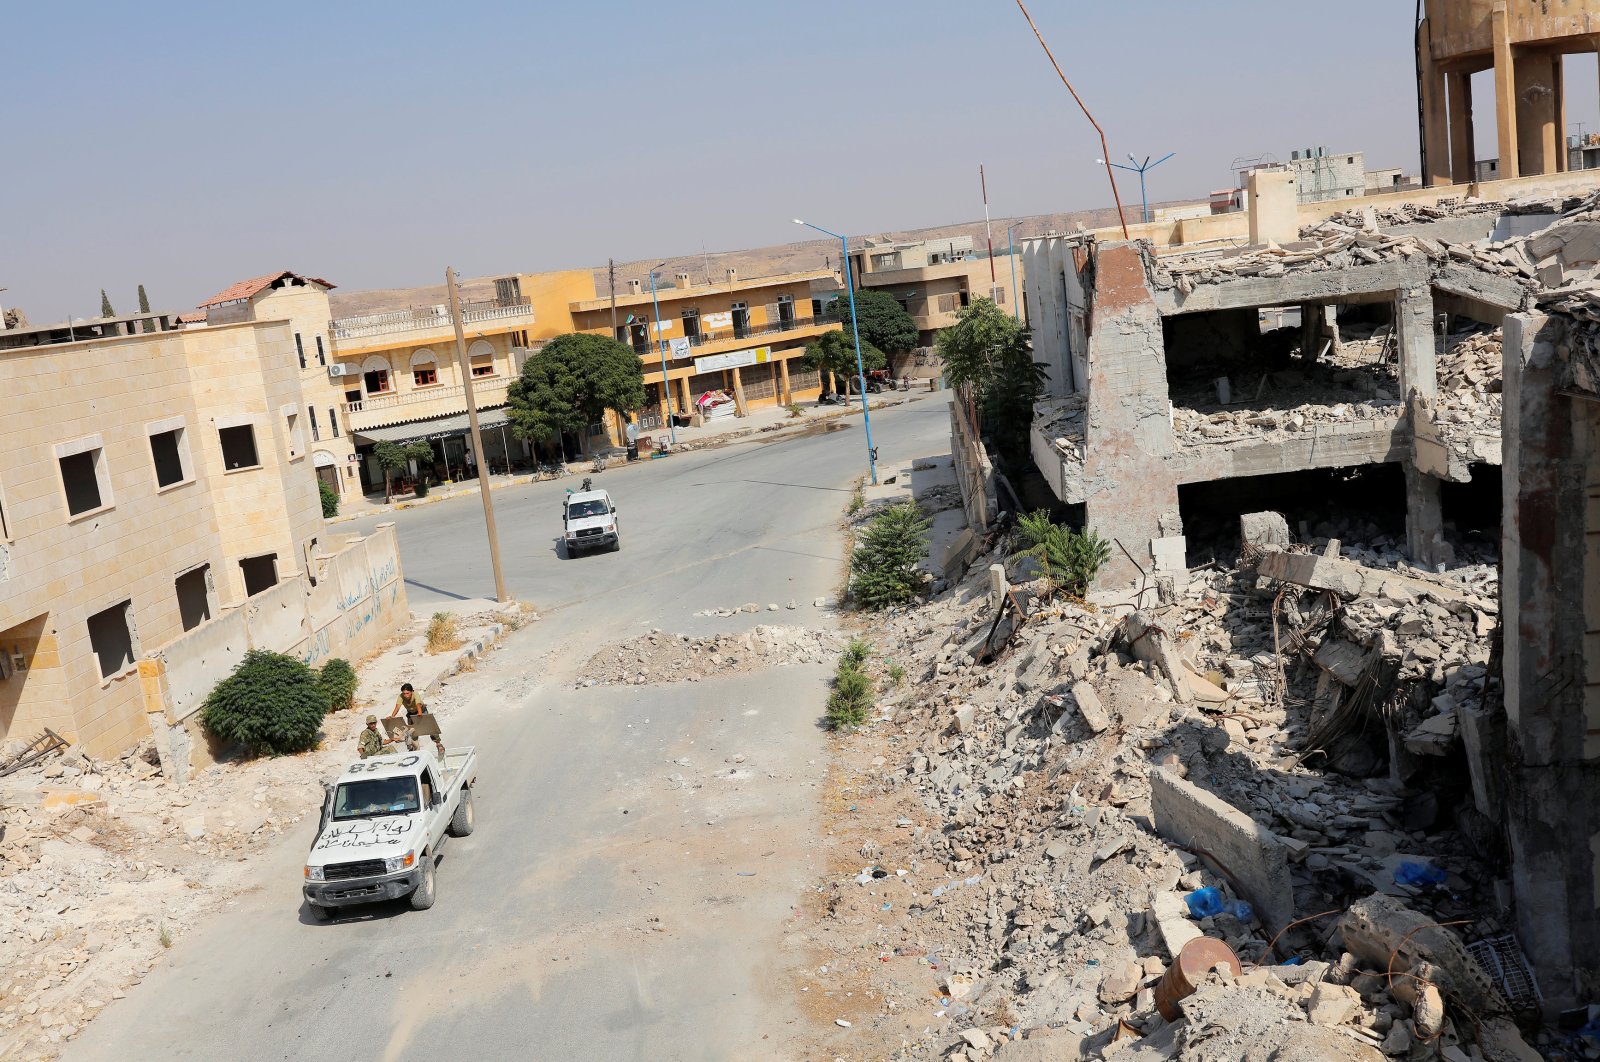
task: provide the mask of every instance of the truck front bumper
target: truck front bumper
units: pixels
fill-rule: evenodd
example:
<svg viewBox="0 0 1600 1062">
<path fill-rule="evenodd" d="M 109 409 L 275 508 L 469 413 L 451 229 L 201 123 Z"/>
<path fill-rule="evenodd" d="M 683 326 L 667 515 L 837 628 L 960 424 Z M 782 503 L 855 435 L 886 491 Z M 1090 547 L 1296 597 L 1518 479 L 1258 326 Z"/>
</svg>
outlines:
<svg viewBox="0 0 1600 1062">
<path fill-rule="evenodd" d="M 415 867 L 398 875 L 343 880 L 331 882 L 304 882 L 303 887 L 304 898 L 309 903 L 325 907 L 335 907 L 397 899 L 410 895 L 417 887 L 420 868 Z"/>
<path fill-rule="evenodd" d="M 567 538 L 566 542 L 569 552 L 575 550 L 586 550 L 593 549 L 614 544 L 618 538 L 615 532 L 597 534 L 578 538 Z"/>
</svg>

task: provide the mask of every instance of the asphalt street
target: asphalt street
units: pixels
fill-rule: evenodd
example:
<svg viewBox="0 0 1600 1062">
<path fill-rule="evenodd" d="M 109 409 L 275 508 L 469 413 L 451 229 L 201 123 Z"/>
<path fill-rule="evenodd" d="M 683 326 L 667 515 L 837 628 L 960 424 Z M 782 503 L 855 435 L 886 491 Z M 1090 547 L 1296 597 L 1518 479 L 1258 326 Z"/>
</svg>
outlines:
<svg viewBox="0 0 1600 1062">
<path fill-rule="evenodd" d="M 616 497 L 623 534 L 621 552 L 566 559 L 558 548 L 561 499 L 571 479 L 494 492 L 510 591 L 542 613 L 474 671 L 455 680 L 436 704 L 451 745 L 476 744 L 480 757 L 476 832 L 445 847 L 432 911 L 383 904 L 319 925 L 300 905 L 300 868 L 316 813 L 287 842 L 258 856 L 257 886 L 186 936 L 126 999 L 107 1009 L 64 1054 L 72 1062 L 119 1059 L 679 1059 L 784 1058 L 798 1018 L 784 946 L 785 922 L 818 876 L 816 820 L 828 749 L 819 723 L 827 668 L 787 667 L 674 685 L 580 688 L 583 662 L 596 650 L 655 628 L 691 634 L 738 631 L 758 623 L 824 626 L 835 621 L 812 600 L 836 592 L 844 571 L 837 523 L 865 459 L 860 417 L 805 437 L 737 445 L 609 470 L 595 478 Z M 393 514 L 413 612 L 494 595 L 479 499 L 470 496 Z M 948 451 L 948 414 L 942 394 L 876 413 L 872 425 L 887 470 Z M 800 608 L 726 618 L 693 616 L 706 608 L 795 600 Z"/>
</svg>

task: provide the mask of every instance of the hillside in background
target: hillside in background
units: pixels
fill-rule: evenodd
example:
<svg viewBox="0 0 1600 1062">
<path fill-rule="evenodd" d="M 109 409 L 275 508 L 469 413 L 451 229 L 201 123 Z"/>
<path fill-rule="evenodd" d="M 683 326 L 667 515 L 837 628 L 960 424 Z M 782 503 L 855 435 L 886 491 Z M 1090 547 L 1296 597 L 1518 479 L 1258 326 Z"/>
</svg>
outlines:
<svg viewBox="0 0 1600 1062">
<path fill-rule="evenodd" d="M 746 279 L 790 272 L 838 267 L 839 248 L 831 240 L 817 239 L 751 249 L 683 255 L 669 258 L 658 274 L 658 286 L 671 286 L 671 278 L 678 273 L 689 273 L 697 285 L 722 280 L 730 268 Z M 447 297 L 443 283 L 426 286 L 331 293 L 332 311 L 337 318 L 443 303 Z M 1017 239 L 1041 235 L 1052 230 L 1063 233 L 1082 227 L 1090 229 L 1116 224 L 1115 209 L 1103 209 L 992 220 L 996 255 L 1005 255 L 1005 229 L 1015 223 Z M 870 239 L 903 243 L 971 235 L 975 249 L 981 256 L 986 243 L 983 220 L 917 229 L 867 234 Z M 646 284 L 651 259 L 616 263 L 616 283 L 619 293 L 627 291 L 629 279 L 637 278 Z M 494 297 L 493 277 L 476 277 L 462 281 L 462 298 L 467 301 L 484 300 Z M 607 295 L 607 272 L 603 265 L 596 269 L 596 295 Z M 860 242 L 852 239 L 853 250 Z"/>
</svg>

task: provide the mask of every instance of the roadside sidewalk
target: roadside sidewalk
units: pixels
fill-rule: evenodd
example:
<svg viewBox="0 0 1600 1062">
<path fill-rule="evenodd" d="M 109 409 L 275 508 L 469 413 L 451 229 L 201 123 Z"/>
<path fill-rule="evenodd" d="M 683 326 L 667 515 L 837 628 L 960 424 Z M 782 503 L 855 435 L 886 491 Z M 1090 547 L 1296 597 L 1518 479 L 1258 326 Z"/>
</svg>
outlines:
<svg viewBox="0 0 1600 1062">
<path fill-rule="evenodd" d="M 454 603 L 461 645 L 434 655 L 426 650 L 427 615 L 415 613 L 405 633 L 357 667 L 360 680 L 354 709 L 326 716 L 321 746 L 305 754 L 212 764 L 179 786 L 162 776 L 147 741 L 117 760 L 91 761 L 73 747 L 0 781 L 0 989 L 0 1060 L 53 1058 L 97 1013 L 143 977 L 187 929 L 255 884 L 258 856 L 319 811 L 323 783 L 355 757 L 355 741 L 368 713 L 388 715 L 401 682 L 411 681 L 439 717 L 448 743 L 455 705 L 445 684 L 517 627 L 539 618 L 533 612 L 484 600 Z"/>
<path fill-rule="evenodd" d="M 859 401 L 848 407 L 822 406 L 814 402 L 801 406 L 802 415 L 794 418 L 784 406 L 758 410 L 744 418 L 724 418 L 701 428 L 677 428 L 676 454 L 711 449 L 764 436 L 763 441 L 780 441 L 811 430 L 819 423 L 860 415 L 861 407 Z M 332 524 L 384 514 L 480 493 L 477 480 L 432 488 L 425 498 L 386 503 L 362 497 L 349 504 L 349 509 L 326 521 Z M 929 399 L 940 399 L 946 391 L 914 391 L 908 392 L 888 392 L 869 400 L 869 409 L 873 411 Z M 535 482 L 534 474 L 491 476 L 491 489 L 495 490 Z M 580 478 L 589 465 L 586 459 L 569 463 L 573 476 Z M 667 429 L 651 432 L 652 438 L 667 434 Z"/>
</svg>

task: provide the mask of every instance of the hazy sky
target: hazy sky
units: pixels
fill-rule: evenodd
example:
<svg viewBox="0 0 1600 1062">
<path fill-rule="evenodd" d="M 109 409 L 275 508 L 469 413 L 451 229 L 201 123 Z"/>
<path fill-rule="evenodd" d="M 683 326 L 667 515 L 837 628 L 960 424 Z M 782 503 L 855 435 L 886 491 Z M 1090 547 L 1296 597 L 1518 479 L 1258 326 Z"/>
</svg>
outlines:
<svg viewBox="0 0 1600 1062">
<path fill-rule="evenodd" d="M 985 163 L 996 217 L 1108 205 L 1099 146 L 1011 0 L 815 0 L 801 5 L 726 1 L 430 4 L 341 2 L 307 5 L 194 3 L 9 5 L 4 23 L 5 177 L 0 182 L 0 302 L 23 307 L 35 324 L 97 313 L 102 286 L 119 312 L 133 311 L 140 281 L 157 308 L 185 309 L 237 279 L 286 267 L 353 289 L 437 283 L 447 263 L 470 276 L 787 242 L 802 236 L 794 215 L 853 235 L 981 218 L 977 166 Z M 1229 184 L 1233 158 L 1307 147 L 1366 151 L 1370 166 L 1417 166 L 1411 2 L 1348 0 L 1336 5 L 1265 0 L 1032 0 L 1034 18 L 1108 135 L 1112 155 L 1178 153 L 1152 175 L 1151 199 L 1195 198 Z M 1592 56 L 1571 64 L 1569 118 L 1595 126 L 1597 76 Z M 1124 201 L 1137 202 L 1137 179 L 1123 184 Z"/>
</svg>

